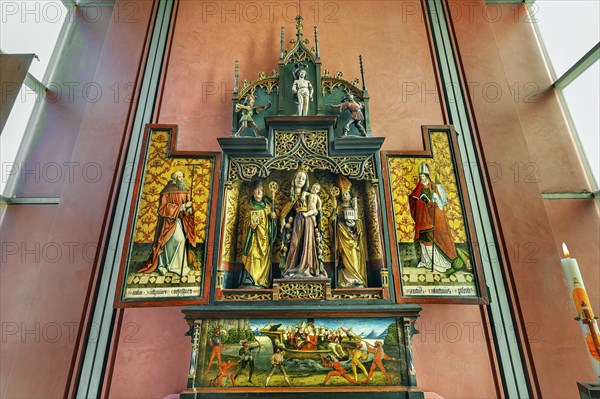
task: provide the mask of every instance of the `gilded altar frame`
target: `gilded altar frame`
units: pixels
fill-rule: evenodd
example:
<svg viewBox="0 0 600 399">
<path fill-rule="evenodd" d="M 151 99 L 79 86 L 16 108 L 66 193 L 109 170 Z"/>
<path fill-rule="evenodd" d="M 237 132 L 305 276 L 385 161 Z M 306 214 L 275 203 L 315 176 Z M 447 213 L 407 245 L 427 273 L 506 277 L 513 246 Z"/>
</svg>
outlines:
<svg viewBox="0 0 600 399">
<path fill-rule="evenodd" d="M 221 159 L 221 153 L 210 152 L 184 151 L 177 149 L 177 125 L 147 124 L 145 130 L 136 170 L 130 172 L 135 184 L 131 193 L 132 199 L 119 271 L 118 281 L 122 282 L 115 293 L 115 307 L 178 306 L 184 304 L 209 302 L 212 267 L 212 247 L 208 244 L 214 240 L 214 228 L 212 224 L 216 215 L 215 198 L 209 193 L 217 191 L 219 184 L 218 175 Z M 144 273 L 139 271 L 151 256 L 157 238 L 161 192 L 170 180 L 170 174 L 180 170 L 189 180 L 188 192 L 191 198 L 192 206 L 189 211 L 194 222 L 196 247 L 186 246 L 185 256 L 190 270 L 184 274 L 168 270 L 160 273 L 158 269 Z"/>
<path fill-rule="evenodd" d="M 382 154 L 385 178 L 386 208 L 393 210 L 387 221 L 393 260 L 397 261 L 394 267 L 398 272 L 394 274 L 396 293 L 402 302 L 423 303 L 458 303 L 487 304 L 489 299 L 483 275 L 482 264 L 479 252 L 479 244 L 476 238 L 470 203 L 466 190 L 465 177 L 456 139 L 456 133 L 453 127 L 448 125 L 431 125 L 422 127 L 423 149 L 415 151 L 387 151 Z M 432 181 L 436 185 L 442 185 L 447 199 L 443 207 L 447 217 L 450 234 L 457 251 L 467 254 L 465 265 L 462 269 L 451 273 L 439 271 L 433 268 L 421 267 L 422 250 L 415 235 L 416 222 L 409 203 L 409 197 L 418 180 L 418 166 L 425 162 L 431 170 Z"/>
</svg>

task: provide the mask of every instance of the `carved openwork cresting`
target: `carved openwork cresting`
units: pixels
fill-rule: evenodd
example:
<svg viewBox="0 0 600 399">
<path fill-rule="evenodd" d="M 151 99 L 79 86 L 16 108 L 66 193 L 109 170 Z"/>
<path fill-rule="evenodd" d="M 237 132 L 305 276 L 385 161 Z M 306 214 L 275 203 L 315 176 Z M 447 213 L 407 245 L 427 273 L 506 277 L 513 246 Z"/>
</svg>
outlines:
<svg viewBox="0 0 600 399">
<path fill-rule="evenodd" d="M 229 158 L 229 168 L 228 181 L 233 182 L 241 180 L 250 180 L 255 177 L 266 178 L 274 171 L 289 171 L 296 170 L 302 166 L 306 171 L 327 170 L 333 173 L 340 174 L 358 180 L 372 180 L 376 178 L 375 167 L 373 155 L 365 156 L 355 156 L 335 157 L 329 155 L 327 131 L 319 130 L 311 131 L 300 130 L 289 132 L 275 131 L 275 156 L 271 158 L 241 158 L 233 157 Z"/>
</svg>

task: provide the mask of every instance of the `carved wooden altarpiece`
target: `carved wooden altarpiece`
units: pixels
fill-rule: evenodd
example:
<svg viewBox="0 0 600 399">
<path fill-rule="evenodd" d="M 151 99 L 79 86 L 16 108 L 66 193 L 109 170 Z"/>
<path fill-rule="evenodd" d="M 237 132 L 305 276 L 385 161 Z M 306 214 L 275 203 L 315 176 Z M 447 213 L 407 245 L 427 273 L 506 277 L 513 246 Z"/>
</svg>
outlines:
<svg viewBox="0 0 600 399">
<path fill-rule="evenodd" d="M 411 340 L 420 306 L 399 303 L 393 284 L 387 226 L 387 211 L 382 209 L 384 189 L 380 151 L 384 138 L 371 136 L 369 97 L 364 82 L 343 80 L 341 71 L 333 75 L 321 68 L 316 27 L 314 47 L 310 48 L 299 16 L 291 49 L 285 49 L 282 28 L 282 44 L 277 69 L 253 82 L 244 81 L 238 91 L 238 65 L 236 61 L 231 134 L 218 140 L 223 153 L 214 257 L 214 268 L 211 305 L 186 308 L 183 312 L 190 326 L 192 349 L 187 389 L 181 398 L 277 397 L 283 398 L 295 393 L 301 397 L 366 397 L 421 398 L 423 394 L 416 386 Z"/>
<path fill-rule="evenodd" d="M 291 50 L 285 48 L 283 27 L 277 68 L 251 82 L 238 80 L 239 65 L 236 60 L 232 104 L 232 128 L 228 137 L 218 138 L 223 154 L 176 153 L 172 126 L 148 138 L 149 148 L 171 148 L 163 154 L 158 149 L 152 162 L 142 153 L 138 177 L 144 176 L 144 182 L 134 195 L 145 195 L 133 208 L 129 229 L 141 242 L 130 247 L 145 251 L 133 265 L 131 249 L 124 258 L 120 279 L 127 278 L 116 302 L 120 306 L 132 306 L 132 295 L 150 295 L 157 291 L 132 289 L 132 285 L 169 278 L 169 293 L 177 292 L 172 281 L 189 285 L 188 296 L 163 298 L 161 305 L 191 304 L 183 310 L 192 340 L 187 387 L 180 398 L 288 398 L 294 393 L 304 398 L 339 397 L 422 398 L 412 360 L 412 335 L 421 308 L 410 301 L 431 302 L 486 303 L 486 294 L 473 237 L 473 229 L 454 132 L 450 126 L 423 128 L 424 151 L 381 153 L 384 137 L 372 137 L 368 94 L 361 59 L 361 80 L 345 81 L 341 72 L 322 71 L 316 26 L 313 47 L 303 34 L 302 17 L 298 17 Z M 181 172 L 189 168 L 203 172 L 190 185 L 201 196 L 193 198 Z M 158 216 L 140 215 L 138 210 L 149 208 L 149 201 L 158 205 Z M 175 163 L 173 156 L 185 157 Z"/>
</svg>

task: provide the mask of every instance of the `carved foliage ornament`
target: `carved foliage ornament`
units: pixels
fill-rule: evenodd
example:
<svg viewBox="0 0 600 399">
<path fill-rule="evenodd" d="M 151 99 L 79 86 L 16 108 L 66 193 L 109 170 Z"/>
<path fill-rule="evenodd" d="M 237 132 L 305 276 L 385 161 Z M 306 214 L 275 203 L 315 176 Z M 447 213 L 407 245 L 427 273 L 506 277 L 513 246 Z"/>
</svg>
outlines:
<svg viewBox="0 0 600 399">
<path fill-rule="evenodd" d="M 297 170 L 301 165 L 306 171 L 325 170 L 338 174 L 342 174 L 350 178 L 358 180 L 372 180 L 376 178 L 373 156 L 360 156 L 332 157 L 328 155 L 328 146 L 327 131 L 311 131 L 275 132 L 275 156 L 271 158 L 231 158 L 229 162 L 229 170 L 228 181 L 233 182 L 240 180 L 250 180 L 255 177 L 265 178 L 269 176 L 271 172 L 278 170 L 287 171 Z"/>
</svg>

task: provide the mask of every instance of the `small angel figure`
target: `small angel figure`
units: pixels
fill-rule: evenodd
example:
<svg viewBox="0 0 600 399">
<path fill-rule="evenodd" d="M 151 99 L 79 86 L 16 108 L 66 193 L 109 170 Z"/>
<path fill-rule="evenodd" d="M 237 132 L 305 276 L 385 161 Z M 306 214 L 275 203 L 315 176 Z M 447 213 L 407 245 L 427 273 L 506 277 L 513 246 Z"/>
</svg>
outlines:
<svg viewBox="0 0 600 399">
<path fill-rule="evenodd" d="M 271 102 L 257 106 L 254 106 L 255 99 L 254 95 L 250 94 L 245 98 L 244 104 L 240 103 L 236 104 L 236 112 L 243 112 L 240 121 L 241 125 L 239 129 L 233 136 L 238 138 L 242 132 L 248 127 L 250 127 L 254 130 L 255 137 L 259 137 L 259 133 L 258 128 L 252 117 L 255 113 L 257 114 L 261 111 L 270 108 Z"/>
</svg>

